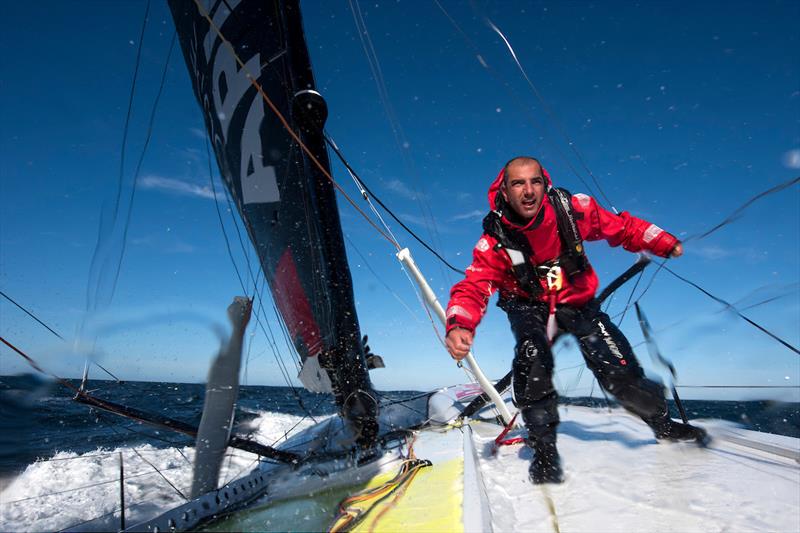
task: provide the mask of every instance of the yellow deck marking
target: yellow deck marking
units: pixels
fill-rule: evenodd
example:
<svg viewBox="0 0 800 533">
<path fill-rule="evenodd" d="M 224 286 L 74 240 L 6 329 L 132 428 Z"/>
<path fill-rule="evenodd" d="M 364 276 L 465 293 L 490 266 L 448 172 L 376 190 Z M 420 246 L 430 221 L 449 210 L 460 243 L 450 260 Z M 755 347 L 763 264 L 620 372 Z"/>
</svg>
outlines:
<svg viewBox="0 0 800 533">
<path fill-rule="evenodd" d="M 463 475 L 464 469 L 463 458 L 454 459 L 421 469 L 396 502 L 393 495 L 374 507 L 364 520 L 351 531 L 362 533 L 375 532 L 422 531 L 448 532 L 459 533 L 463 532 Z M 396 473 L 392 472 L 375 478 L 366 486 L 371 487 L 377 486 L 391 479 Z M 375 521 L 382 511 L 393 503 L 392 507 Z"/>
</svg>

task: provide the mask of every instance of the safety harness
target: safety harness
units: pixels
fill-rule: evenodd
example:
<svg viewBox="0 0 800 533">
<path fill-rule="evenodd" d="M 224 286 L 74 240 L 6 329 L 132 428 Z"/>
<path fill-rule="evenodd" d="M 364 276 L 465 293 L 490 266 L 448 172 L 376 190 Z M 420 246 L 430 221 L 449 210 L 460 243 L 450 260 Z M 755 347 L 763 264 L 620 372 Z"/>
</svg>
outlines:
<svg viewBox="0 0 800 533">
<path fill-rule="evenodd" d="M 556 332 L 555 312 L 556 294 L 562 288 L 564 275 L 568 279 L 585 270 L 588 264 L 584 249 L 583 242 L 575 221 L 584 214 L 575 212 L 571 201 L 572 195 L 567 189 L 550 187 L 546 193 L 555 211 L 562 253 L 558 258 L 541 264 L 535 264 L 533 260 L 533 249 L 523 232 L 511 229 L 502 222 L 504 203 L 502 197 L 498 198 L 497 210 L 490 211 L 483 221 L 483 231 L 496 239 L 495 249 L 503 249 L 509 257 L 512 267 L 512 273 L 522 289 L 531 295 L 532 300 L 539 297 L 544 293 L 540 280 L 545 280 L 550 302 L 550 310 L 547 328 L 548 339 L 552 341 Z M 538 216 L 543 217 L 545 209 L 541 209 Z"/>
<path fill-rule="evenodd" d="M 502 203 L 499 210 L 490 211 L 483 221 L 483 231 L 498 240 L 495 249 L 502 249 L 507 253 L 512 265 L 512 272 L 522 288 L 533 297 L 539 297 L 543 291 L 539 279 L 546 279 L 553 266 L 559 267 L 569 280 L 576 274 L 585 271 L 587 264 L 583 243 L 575 221 L 584 215 L 574 211 L 571 201 L 572 194 L 565 189 L 550 187 L 547 193 L 555 212 L 562 253 L 557 259 L 536 265 L 533 261 L 533 251 L 528 240 L 523 232 L 510 229 L 502 220 Z M 544 216 L 542 210 L 539 216 Z"/>
</svg>

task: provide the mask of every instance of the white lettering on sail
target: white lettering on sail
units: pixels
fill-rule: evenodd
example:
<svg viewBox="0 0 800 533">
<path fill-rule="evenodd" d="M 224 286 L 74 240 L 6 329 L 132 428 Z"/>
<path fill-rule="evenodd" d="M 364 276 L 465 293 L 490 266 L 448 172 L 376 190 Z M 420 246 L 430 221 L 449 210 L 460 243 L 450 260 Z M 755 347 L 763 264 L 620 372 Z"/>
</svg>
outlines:
<svg viewBox="0 0 800 533">
<path fill-rule="evenodd" d="M 217 28 L 222 28 L 225 22 L 233 10 L 234 12 L 242 0 L 228 0 L 221 5 L 218 3 L 215 9 L 206 8 L 209 12 L 213 14 L 212 21 Z M 210 58 L 211 56 L 213 45 L 216 40 L 216 33 L 214 30 L 210 30 L 207 35 L 212 38 L 206 38 L 204 42 L 204 48 L 206 58 Z"/>
<path fill-rule="evenodd" d="M 265 166 L 260 135 L 260 125 L 264 118 L 264 103 L 259 95 L 253 101 L 247 116 L 241 142 L 241 155 L 240 176 L 243 202 L 245 205 L 249 204 L 279 202 L 280 198 L 274 166 Z"/>
<path fill-rule="evenodd" d="M 264 166 L 260 128 L 264 115 L 264 103 L 261 97 L 256 93 L 250 103 L 250 107 L 247 114 L 240 144 L 240 155 L 239 178 L 242 189 L 243 204 L 268 203 L 280 201 L 275 170 L 274 166 Z M 219 86 L 214 92 L 215 106 L 218 118 L 227 138 L 231 137 L 230 122 L 237 107 L 242 101 L 245 94 L 252 86 L 246 72 L 256 73 L 260 72 L 260 55 L 256 54 L 240 69 L 230 54 L 217 54 L 213 69 L 213 82 L 219 85 L 224 84 L 224 88 Z"/>
</svg>

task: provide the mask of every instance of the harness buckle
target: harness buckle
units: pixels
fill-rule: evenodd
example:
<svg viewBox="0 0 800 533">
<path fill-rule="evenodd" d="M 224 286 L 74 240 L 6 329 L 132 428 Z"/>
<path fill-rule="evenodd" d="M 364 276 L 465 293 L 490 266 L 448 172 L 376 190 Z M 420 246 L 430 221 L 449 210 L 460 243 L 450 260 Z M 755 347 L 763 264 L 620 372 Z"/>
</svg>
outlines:
<svg viewBox="0 0 800 533">
<path fill-rule="evenodd" d="M 560 265 L 556 264 L 551 266 L 547 272 L 545 277 L 546 277 L 547 284 L 549 291 L 554 292 L 561 290 L 563 286 L 563 271 Z"/>
</svg>

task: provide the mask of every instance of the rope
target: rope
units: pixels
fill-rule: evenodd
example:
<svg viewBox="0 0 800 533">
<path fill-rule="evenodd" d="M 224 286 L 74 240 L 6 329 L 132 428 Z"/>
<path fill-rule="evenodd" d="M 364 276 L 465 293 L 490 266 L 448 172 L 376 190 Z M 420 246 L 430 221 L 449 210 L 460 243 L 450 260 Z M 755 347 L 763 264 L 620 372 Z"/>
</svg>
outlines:
<svg viewBox="0 0 800 533">
<path fill-rule="evenodd" d="M 704 294 L 721 304 L 725 306 L 731 310 L 741 318 L 764 333 L 771 337 L 786 347 L 800 356 L 800 349 L 790 344 L 767 329 L 744 315 L 735 307 L 726 301 L 712 294 L 697 284 L 683 277 L 667 267 L 663 267 L 674 276 L 699 290 Z"/>
<path fill-rule="evenodd" d="M 1 290 L 0 289 L 0 294 L 36 321 L 61 340 L 67 343 L 66 339 L 59 334 L 36 316 L 22 306 Z M 90 361 L 114 379 L 119 382 L 119 378 L 104 367 L 95 361 Z"/>
<path fill-rule="evenodd" d="M 333 141 L 332 141 L 326 133 L 325 140 L 351 175 L 353 179 L 357 181 L 357 185 L 365 191 L 407 232 L 418 242 L 435 256 L 445 265 L 453 271 L 465 276 L 465 272 L 455 267 L 446 260 L 412 230 L 406 225 L 371 191 L 363 180 L 358 175 L 349 164 Z M 369 203 L 369 198 L 362 190 L 362 195 Z M 400 250 L 400 246 L 395 240 L 395 246 Z"/>
<path fill-rule="evenodd" d="M 386 289 L 409 313 L 415 320 L 419 321 L 418 317 L 413 312 L 406 302 L 394 291 L 391 288 L 375 271 L 368 262 L 366 258 L 347 234 L 344 234 L 345 238 L 352 248 L 363 261 L 365 265 L 375 277 Z"/>
<path fill-rule="evenodd" d="M 120 512 L 122 508 L 116 508 L 111 511 L 71 525 L 58 531 L 66 531 L 70 532 L 73 531 L 80 526 L 101 518 Z M 163 504 L 163 496 L 158 496 L 129 505 L 124 508 L 128 510 L 151 502 L 158 499 Z"/>
<path fill-rule="evenodd" d="M 725 226 L 731 223 L 739 218 L 747 207 L 757 200 L 769 195 L 783 190 L 792 186 L 800 182 L 800 176 L 798 176 L 759 193 L 751 198 L 738 208 L 722 221 L 710 229 L 699 235 L 688 237 L 684 242 L 696 239 L 699 240 L 708 236 Z"/>
<path fill-rule="evenodd" d="M 16 500 L 8 501 L 4 500 L 2 504 L 12 504 L 48 497 L 86 489 L 108 484 L 120 482 L 118 477 L 113 479 L 94 483 L 63 490 L 28 497 Z M 152 475 L 156 472 L 142 472 L 144 473 L 130 475 L 126 475 L 126 480 L 150 475 Z M 163 470 L 170 470 L 182 468 L 178 466 L 173 467 L 169 467 Z"/>
<path fill-rule="evenodd" d="M 531 123 L 535 128 L 540 129 L 538 121 L 529 108 L 511 88 L 508 84 L 506 79 L 501 76 L 486 60 L 477 46 L 469 37 L 453 18 L 445 9 L 438 0 L 434 0 L 434 2 L 444 15 L 475 53 L 480 65 L 486 69 L 517 105 L 521 111 L 527 114 Z M 593 189 L 583 178 L 566 155 L 554 141 L 550 137 L 549 132 L 543 131 L 544 136 L 551 145 L 560 159 L 569 169 L 576 178 L 581 181 L 590 193 L 595 196 Z"/>
<path fill-rule="evenodd" d="M 205 146 L 207 158 L 209 174 L 209 180 L 211 184 L 212 192 L 214 199 L 214 204 L 226 246 L 228 254 L 235 271 L 241 287 L 244 294 L 248 294 L 248 291 L 243 280 L 233 255 L 229 239 L 225 230 L 221 212 L 217 199 L 217 195 L 213 177 L 208 136 L 206 136 L 204 144 Z M 248 271 L 251 272 L 250 266 L 248 260 Z"/>
<path fill-rule="evenodd" d="M 173 33 L 166 60 L 162 72 L 159 88 L 152 106 L 150 115 L 144 144 L 135 169 L 123 232 L 122 241 L 122 246 L 116 268 L 116 271 L 109 298 L 113 299 L 121 270 L 121 267 L 126 248 L 128 231 L 129 230 L 136 190 L 136 186 L 144 158 L 151 139 L 156 113 L 164 88 L 170 60 L 176 39 L 176 32 Z M 126 122 L 126 131 L 128 126 Z"/>
<path fill-rule="evenodd" d="M 31 312 L 18 303 L 4 292 L 0 289 L 0 295 L 1 295 L 33 319 L 61 340 L 66 342 L 66 339 L 46 324 Z"/>
<path fill-rule="evenodd" d="M 358 0 L 347 0 L 352 13 L 360 41 L 378 89 L 378 93 L 392 129 L 396 145 L 408 172 L 413 177 L 412 186 L 415 194 L 414 198 L 422 214 L 425 226 L 435 244 L 440 248 L 442 247 L 437 226 L 426 197 L 419 193 L 417 184 L 421 181 L 408 149 L 410 145 L 408 141 L 392 104 L 377 54 L 366 25 Z M 449 280 L 446 271 L 441 270 L 443 278 Z"/>
<path fill-rule="evenodd" d="M 247 254 L 247 250 L 238 227 L 229 195 L 225 195 L 238 237 L 240 245 L 245 255 L 248 273 L 251 279 L 256 281 L 251 300 L 258 296 L 257 302 L 258 306 L 255 311 L 256 324 L 262 331 L 272 352 L 285 383 L 291 388 L 301 408 L 306 409 L 290 378 L 286 365 L 279 353 L 276 346 L 275 337 L 269 322 L 264 314 L 263 295 L 257 289 L 258 279 L 254 273 Z M 213 173 L 208 136 L 207 135 L 205 145 L 209 172 L 209 176 L 215 201 L 215 206 L 228 253 L 243 291 L 248 292 L 233 255 L 218 203 L 216 189 L 213 178 Z M 262 322 L 262 315 L 267 328 Z M 287 343 L 292 351 L 292 345 Z M 266 285 L 266 276 L 263 277 Z"/>
<path fill-rule="evenodd" d="M 508 49 L 518 68 L 529 85 L 545 111 L 553 122 L 565 141 L 579 160 L 584 169 L 592 179 L 597 188 L 605 200 L 611 207 L 615 214 L 619 213 L 603 190 L 598 181 L 592 172 L 588 167 L 576 147 L 574 142 L 566 133 L 552 110 L 525 71 L 509 41 L 499 28 L 487 17 L 484 18 L 486 22 L 501 38 Z"/>
<path fill-rule="evenodd" d="M 366 213 L 358 207 L 337 182 L 333 178 L 330 173 L 300 138 L 297 133 L 293 130 L 287 120 L 266 93 L 255 77 L 248 71 L 244 62 L 240 59 L 233 46 L 224 36 L 202 5 L 199 0 L 193 0 L 199 12 L 207 21 L 219 38 L 228 48 L 233 58 L 265 102 L 279 120 L 286 131 L 303 151 L 310 160 L 353 207 L 380 235 L 394 246 L 397 246 L 388 235 L 384 233 Z"/>
<path fill-rule="evenodd" d="M 366 489 L 350 496 L 341 501 L 339 505 L 339 513 L 329 529 L 329 533 L 337 533 L 351 530 L 363 521 L 380 504 L 396 493 L 395 499 L 375 517 L 370 527 L 371 532 L 381 517 L 392 508 L 403 494 L 408 486 L 421 469 L 433 465 L 430 461 L 417 459 L 413 454 L 413 442 L 409 449 L 409 457 L 402 462 L 400 469 L 394 478 L 379 486 L 371 489 Z"/>
<path fill-rule="evenodd" d="M 184 495 L 183 492 L 179 489 L 163 474 L 161 470 L 139 453 L 139 452 L 135 447 L 131 447 L 131 449 L 138 457 L 152 468 L 171 488 L 175 490 L 178 495 L 182 497 L 186 501 L 190 501 L 189 498 Z M 119 434 L 114 426 L 102 417 L 100 417 L 109 429 L 111 429 L 114 433 Z M 171 467 L 165 470 L 176 468 L 177 467 Z"/>
<path fill-rule="evenodd" d="M 638 276 L 634 285 L 632 288 L 627 300 L 619 321 L 616 327 L 620 328 L 623 321 L 626 315 L 627 310 L 631 307 L 631 300 L 642 278 L 644 273 L 644 268 Z"/>
</svg>

